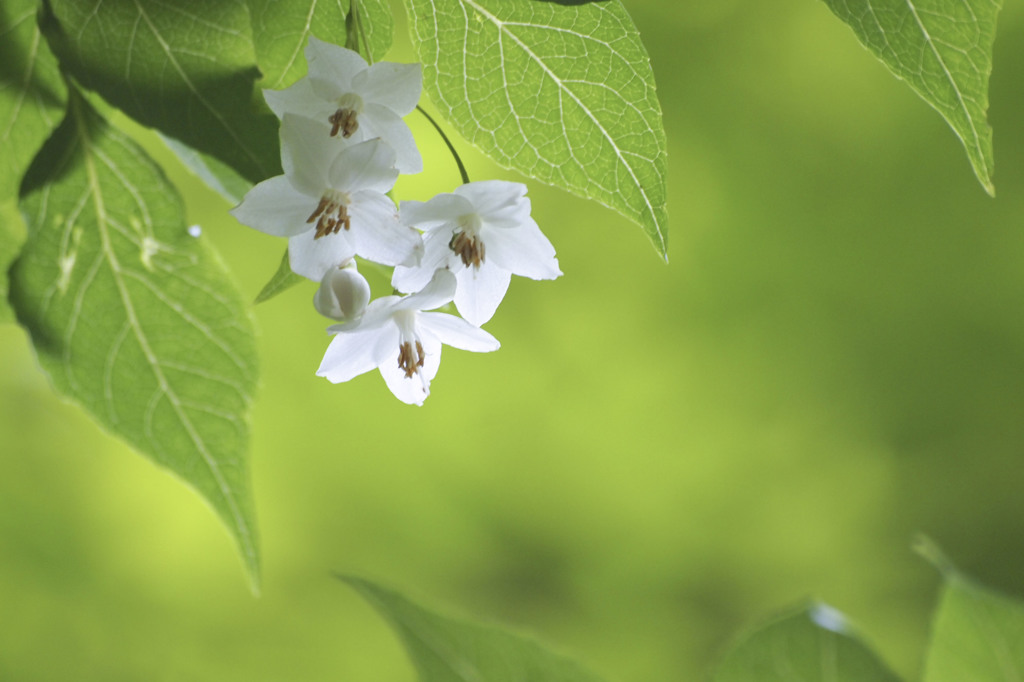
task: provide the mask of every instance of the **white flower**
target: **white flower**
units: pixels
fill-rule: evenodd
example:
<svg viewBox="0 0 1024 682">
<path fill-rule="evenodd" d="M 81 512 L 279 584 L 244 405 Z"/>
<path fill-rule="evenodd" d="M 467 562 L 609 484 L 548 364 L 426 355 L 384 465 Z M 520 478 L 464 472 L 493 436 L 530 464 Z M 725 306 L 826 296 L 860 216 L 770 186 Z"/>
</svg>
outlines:
<svg viewBox="0 0 1024 682">
<path fill-rule="evenodd" d="M 418 267 L 396 267 L 391 284 L 401 291 L 416 291 L 428 281 L 435 270 L 447 268 L 456 274 L 458 283 L 454 301 L 461 315 L 474 325 L 482 325 L 490 319 L 506 293 L 512 274 L 538 279 L 553 279 L 561 275 L 553 247 L 530 216 L 531 205 L 524 184 L 497 180 L 466 183 L 450 194 L 440 194 L 427 202 L 401 201 L 400 217 L 402 222 L 425 231 L 423 256 Z"/>
<path fill-rule="evenodd" d="M 366 280 L 358 271 L 355 261 L 351 260 L 339 267 L 330 269 L 324 276 L 314 298 L 314 306 L 321 315 L 340 321 L 352 321 L 357 319 L 364 313 L 370 298 L 370 287 Z"/>
<path fill-rule="evenodd" d="M 325 144 L 316 132 L 319 126 L 316 122 L 289 114 L 284 117 L 281 130 L 283 175 L 261 182 L 248 192 L 240 205 L 230 212 L 241 222 L 271 235 L 289 237 L 289 257 L 293 272 L 319 282 L 327 272 L 356 255 L 387 265 L 414 264 L 423 245 L 416 230 L 400 225 L 394 203 L 385 194 L 393 185 L 399 172 L 394 168 L 394 152 L 378 139 L 355 144 L 338 146 Z"/>
<path fill-rule="evenodd" d="M 395 149 L 397 156 L 397 168 L 404 173 L 419 173 L 422 169 L 422 161 L 411 132 L 402 118 L 414 110 L 419 100 L 422 87 L 421 65 L 381 62 L 370 66 L 357 52 L 319 40 L 311 36 L 305 51 L 308 64 L 308 75 L 282 91 L 264 90 L 264 96 L 270 109 L 281 119 L 287 113 L 294 113 L 317 120 L 330 130 L 330 136 L 358 141 L 380 137 Z"/>
<path fill-rule="evenodd" d="M 430 382 L 438 371 L 442 344 L 476 352 L 488 352 L 498 349 L 499 342 L 486 332 L 453 315 L 421 311 L 436 308 L 452 300 L 456 285 L 454 275 L 445 271 L 438 271 L 425 288 L 417 293 L 406 296 L 388 296 L 371 301 L 360 320 L 330 327 L 328 331 L 336 335 L 329 346 L 317 373 L 333 383 L 344 382 L 377 367 L 395 397 L 406 403 L 421 405 L 429 393 Z"/>
</svg>

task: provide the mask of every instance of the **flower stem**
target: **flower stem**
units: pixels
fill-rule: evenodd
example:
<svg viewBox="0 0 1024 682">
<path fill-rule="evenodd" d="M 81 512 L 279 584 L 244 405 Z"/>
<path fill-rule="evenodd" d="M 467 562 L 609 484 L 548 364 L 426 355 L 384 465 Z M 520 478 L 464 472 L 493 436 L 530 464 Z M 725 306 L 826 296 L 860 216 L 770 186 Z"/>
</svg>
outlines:
<svg viewBox="0 0 1024 682">
<path fill-rule="evenodd" d="M 351 0 L 348 20 L 347 23 L 347 32 L 346 47 L 360 53 L 359 46 L 361 40 L 364 49 L 367 62 L 372 65 L 374 61 L 370 46 L 361 17 L 359 10 L 359 0 Z"/>
<path fill-rule="evenodd" d="M 469 184 L 470 180 L 465 167 L 459 155 L 455 149 L 452 143 L 443 130 L 439 125 L 421 106 L 417 105 L 417 110 L 432 124 L 446 144 L 454 158 L 459 170 L 463 184 Z"/>
</svg>

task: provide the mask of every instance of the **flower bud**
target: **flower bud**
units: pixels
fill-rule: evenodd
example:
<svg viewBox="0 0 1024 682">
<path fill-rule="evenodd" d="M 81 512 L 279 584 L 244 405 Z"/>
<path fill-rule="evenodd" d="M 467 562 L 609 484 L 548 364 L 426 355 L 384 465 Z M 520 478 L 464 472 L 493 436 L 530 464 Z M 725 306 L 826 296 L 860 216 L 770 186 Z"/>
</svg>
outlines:
<svg viewBox="0 0 1024 682">
<path fill-rule="evenodd" d="M 351 260 L 339 267 L 331 269 L 324 276 L 314 298 L 314 306 L 321 315 L 340 321 L 349 321 L 359 318 L 363 313 L 370 299 L 370 288 L 364 277 L 358 273 L 355 262 Z"/>
</svg>

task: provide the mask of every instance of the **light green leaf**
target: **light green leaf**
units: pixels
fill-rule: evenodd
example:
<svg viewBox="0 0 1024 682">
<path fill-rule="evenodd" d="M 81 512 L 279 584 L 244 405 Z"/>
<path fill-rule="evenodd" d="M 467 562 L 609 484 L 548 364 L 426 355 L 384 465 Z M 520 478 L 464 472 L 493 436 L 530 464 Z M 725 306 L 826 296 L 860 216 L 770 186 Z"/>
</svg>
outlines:
<svg viewBox="0 0 1024 682">
<path fill-rule="evenodd" d="M 73 93 L 68 117 L 45 145 L 26 176 L 22 206 L 29 229 L 28 240 L 12 271 L 11 301 L 20 322 L 29 331 L 40 362 L 58 391 L 81 403 L 102 424 L 194 487 L 222 518 L 237 541 L 254 585 L 258 583 L 259 559 L 246 456 L 248 408 L 258 372 L 251 320 L 216 254 L 186 230 L 184 207 L 173 186 L 141 149 L 92 110 L 80 95 Z"/>
<path fill-rule="evenodd" d="M 258 63 L 264 76 L 259 86 L 270 89 L 281 89 L 287 87 L 306 74 L 306 62 L 303 52 L 310 35 L 327 42 L 344 45 L 346 40 L 346 20 L 349 10 L 349 0 L 248 0 L 252 21 L 253 35 Z"/>
<path fill-rule="evenodd" d="M 365 39 L 368 44 L 372 61 L 378 61 L 382 59 L 391 47 L 393 41 L 394 23 L 391 9 L 387 0 L 358 0 L 357 5 L 362 29 L 365 34 Z"/>
<path fill-rule="evenodd" d="M 215 158 L 197 151 L 167 136 L 160 136 L 164 143 L 190 171 L 228 201 L 236 204 L 240 203 L 245 194 L 252 188 L 253 184 L 241 176 L 228 166 Z"/>
<path fill-rule="evenodd" d="M 414 41 L 424 66 L 426 89 L 442 114 L 470 141 L 502 165 L 612 207 L 643 226 L 660 255 L 667 255 L 666 165 L 667 153 L 662 118 L 648 55 L 629 16 L 619 1 L 564 3 L 536 0 L 406 0 Z"/>
<path fill-rule="evenodd" d="M 154 128 L 226 163 L 253 183 L 281 173 L 277 119 L 266 109 L 252 85 L 259 76 L 252 40 L 249 13 L 245 3 L 198 0 L 126 0 L 112 3 L 93 0 L 51 0 L 53 18 L 43 29 L 66 69 L 82 83 L 141 123 Z"/>
<path fill-rule="evenodd" d="M 410 601 L 399 594 L 358 578 L 342 577 L 344 581 L 353 587 L 385 617 L 399 636 L 419 674 L 420 682 L 602 682 L 600 678 L 569 658 L 551 651 L 532 639 L 496 628 L 436 614 Z"/>
<path fill-rule="evenodd" d="M 260 292 L 254 301 L 255 305 L 268 300 L 297 284 L 307 280 L 293 272 L 290 266 L 288 250 L 286 249 L 280 263 L 277 271 Z"/>
<path fill-rule="evenodd" d="M 852 633 L 843 617 L 829 607 L 815 605 L 790 616 L 782 618 L 755 632 L 744 640 L 725 657 L 714 678 L 715 682 L 878 682 L 897 682 L 898 678 Z"/>
<path fill-rule="evenodd" d="M 988 193 L 994 195 L 993 172 L 992 131 L 986 120 L 988 105 L 988 82 L 992 67 L 992 51 L 1001 0 L 824 0 L 834 13 L 852 28 L 863 45 L 877 57 L 898 77 L 941 114 L 961 139 L 976 175 Z"/>
<path fill-rule="evenodd" d="M 926 541 L 919 549 L 943 571 L 944 581 L 938 607 L 932 622 L 932 636 L 925 663 L 924 682 L 1019 682 L 1024 679 L 1024 604 L 978 585 L 956 571 L 941 555 L 936 548 Z"/>
</svg>

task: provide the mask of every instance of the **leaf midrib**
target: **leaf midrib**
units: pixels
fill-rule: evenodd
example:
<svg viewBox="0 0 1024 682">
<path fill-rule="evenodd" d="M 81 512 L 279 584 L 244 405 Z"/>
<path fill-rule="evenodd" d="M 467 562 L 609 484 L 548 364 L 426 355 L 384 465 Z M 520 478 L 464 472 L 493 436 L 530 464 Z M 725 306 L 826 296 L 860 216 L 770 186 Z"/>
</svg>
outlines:
<svg viewBox="0 0 1024 682">
<path fill-rule="evenodd" d="M 470 6 L 491 22 L 500 32 L 509 36 L 540 67 L 557 86 L 561 90 L 568 94 L 592 122 L 614 151 L 621 165 L 626 168 L 634 184 L 639 190 L 658 237 L 659 249 L 663 254 L 667 248 L 663 233 L 652 203 L 646 189 L 637 177 L 632 166 L 624 159 L 623 152 L 612 137 L 591 111 L 576 95 L 544 62 L 539 56 L 535 53 L 513 33 L 505 27 L 505 23 L 472 0 L 459 0 L 464 4 Z M 528 25 L 518 21 L 516 25 Z M 504 73 L 504 59 L 501 69 Z"/>
<path fill-rule="evenodd" d="M 83 147 L 84 164 L 95 211 L 102 252 L 107 260 L 131 329 L 163 394 L 167 399 L 203 461 L 209 470 L 229 507 L 230 513 L 239 534 L 239 542 L 249 565 L 255 565 L 255 549 L 251 531 L 233 493 L 217 463 L 213 458 L 205 443 L 184 411 L 181 401 L 167 379 L 139 321 L 131 296 L 122 277 L 121 266 L 113 247 L 108 230 L 108 221 L 97 171 L 94 161 L 94 147 L 80 103 L 73 97 L 71 101 L 72 110 L 76 123 L 76 131 Z"/>
</svg>

